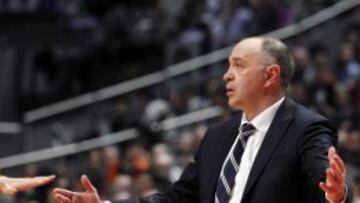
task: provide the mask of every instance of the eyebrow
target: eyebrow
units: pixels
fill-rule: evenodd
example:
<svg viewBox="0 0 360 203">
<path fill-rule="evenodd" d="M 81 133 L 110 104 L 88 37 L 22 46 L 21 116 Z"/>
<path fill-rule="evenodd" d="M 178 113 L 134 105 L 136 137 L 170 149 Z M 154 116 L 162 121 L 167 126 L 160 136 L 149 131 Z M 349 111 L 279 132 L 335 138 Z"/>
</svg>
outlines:
<svg viewBox="0 0 360 203">
<path fill-rule="evenodd" d="M 245 62 L 242 58 L 238 57 L 229 57 L 228 59 L 229 63 L 232 61 L 243 63 Z"/>
</svg>

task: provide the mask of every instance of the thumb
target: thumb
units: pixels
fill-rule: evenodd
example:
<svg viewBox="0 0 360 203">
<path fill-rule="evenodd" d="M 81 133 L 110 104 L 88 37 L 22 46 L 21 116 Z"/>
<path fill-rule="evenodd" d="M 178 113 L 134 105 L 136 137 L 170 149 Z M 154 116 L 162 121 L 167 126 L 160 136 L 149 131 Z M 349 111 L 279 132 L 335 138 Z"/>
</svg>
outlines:
<svg viewBox="0 0 360 203">
<path fill-rule="evenodd" d="M 86 175 L 82 175 L 81 179 L 81 183 L 86 192 L 93 193 L 97 193 L 97 190 L 96 189 L 90 181 L 88 177 Z"/>
</svg>

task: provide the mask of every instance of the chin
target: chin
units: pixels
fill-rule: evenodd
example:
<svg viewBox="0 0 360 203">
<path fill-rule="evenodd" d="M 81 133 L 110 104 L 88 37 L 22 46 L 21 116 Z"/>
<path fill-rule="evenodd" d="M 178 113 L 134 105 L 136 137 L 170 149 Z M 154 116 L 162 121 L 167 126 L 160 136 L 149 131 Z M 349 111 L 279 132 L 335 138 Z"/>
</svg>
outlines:
<svg viewBox="0 0 360 203">
<path fill-rule="evenodd" d="M 237 101 L 229 99 L 228 102 L 228 106 L 233 109 L 236 110 L 241 110 L 239 103 Z"/>
<path fill-rule="evenodd" d="M 242 106 L 240 101 L 237 99 L 231 98 L 233 99 L 229 98 L 228 100 L 228 104 L 230 108 L 235 110 L 239 110 L 243 109 L 240 107 Z"/>
</svg>

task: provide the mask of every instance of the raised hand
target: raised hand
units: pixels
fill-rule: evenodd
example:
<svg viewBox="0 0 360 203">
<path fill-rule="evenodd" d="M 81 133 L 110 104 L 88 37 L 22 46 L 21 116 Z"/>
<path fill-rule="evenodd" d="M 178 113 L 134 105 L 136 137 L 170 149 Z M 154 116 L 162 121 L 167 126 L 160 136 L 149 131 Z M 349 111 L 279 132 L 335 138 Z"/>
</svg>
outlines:
<svg viewBox="0 0 360 203">
<path fill-rule="evenodd" d="M 92 184 L 86 175 L 81 176 L 81 183 L 83 187 L 85 190 L 85 192 L 74 192 L 69 190 L 58 188 L 54 189 L 53 194 L 55 200 L 59 203 L 101 203 L 101 201 L 98 194 L 96 189 Z"/>
<path fill-rule="evenodd" d="M 334 147 L 330 147 L 328 152 L 329 166 L 326 170 L 326 178 L 325 183 L 320 181 L 319 185 L 322 190 L 326 193 L 327 199 L 334 203 L 339 203 L 344 201 L 346 196 L 346 182 L 345 184 L 346 169 L 344 164 L 342 160 L 336 152 Z"/>
<path fill-rule="evenodd" d="M 54 174 L 50 176 L 37 177 L 29 178 L 12 178 L 4 176 L 0 176 L 0 193 L 11 196 L 16 194 L 16 192 L 29 190 L 39 186 L 47 184 L 51 182 L 55 179 L 55 178 Z"/>
</svg>

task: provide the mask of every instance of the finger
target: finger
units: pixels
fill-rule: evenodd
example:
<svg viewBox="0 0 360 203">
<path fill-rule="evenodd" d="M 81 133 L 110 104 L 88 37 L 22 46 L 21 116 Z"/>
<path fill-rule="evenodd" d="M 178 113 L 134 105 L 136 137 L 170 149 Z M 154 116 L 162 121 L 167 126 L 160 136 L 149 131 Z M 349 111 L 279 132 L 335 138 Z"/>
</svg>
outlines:
<svg viewBox="0 0 360 203">
<path fill-rule="evenodd" d="M 55 180 L 56 176 L 54 175 L 49 175 L 51 176 L 37 177 L 39 184 L 46 184 L 51 182 Z"/>
<path fill-rule="evenodd" d="M 329 186 L 335 189 L 340 183 L 340 182 L 337 178 L 334 172 L 330 167 L 328 170 L 327 168 L 326 175 L 327 173 L 326 181 L 327 179 L 326 184 Z"/>
<path fill-rule="evenodd" d="M 324 182 L 320 182 L 319 185 L 320 188 L 325 192 L 327 192 L 328 189 L 326 187 Z"/>
<path fill-rule="evenodd" d="M 55 175 L 50 175 L 52 176 L 40 177 L 36 177 L 34 180 L 36 181 L 33 181 L 33 186 L 39 186 L 47 184 L 55 180 Z"/>
<path fill-rule="evenodd" d="M 62 195 L 57 194 L 57 195 L 54 196 L 55 201 L 61 203 L 71 203 L 71 199 L 68 198 Z"/>
<path fill-rule="evenodd" d="M 320 181 L 319 186 L 324 192 L 329 194 L 333 192 L 334 191 L 333 188 L 332 188 L 323 182 L 321 182 Z"/>
<path fill-rule="evenodd" d="M 83 186 L 86 191 L 86 192 L 93 193 L 97 193 L 97 190 L 93 185 L 86 175 L 82 175 L 81 180 L 81 182 Z"/>
<path fill-rule="evenodd" d="M 338 175 L 342 176 L 343 173 L 342 170 L 339 165 L 335 160 L 331 160 L 330 163 L 330 167 L 333 171 L 334 169 L 335 174 Z"/>
<path fill-rule="evenodd" d="M 10 181 L 13 183 L 11 183 L 17 190 L 22 191 L 32 189 L 32 188 L 47 184 L 54 180 L 55 178 L 56 177 L 52 175 L 52 176 L 41 177 L 27 178 L 15 178 Z"/>
<path fill-rule="evenodd" d="M 46 181 L 47 180 L 55 178 L 55 176 L 53 175 L 49 176 L 40 176 L 28 178 L 8 178 L 8 182 L 9 181 L 13 183 L 26 182 L 30 182 L 32 183 L 37 182 L 37 183 Z"/>
<path fill-rule="evenodd" d="M 55 196 L 54 194 L 54 200 L 55 198 L 56 202 L 63 203 L 71 203 L 71 199 L 70 199 L 67 197 L 60 194 L 56 194 Z"/>
<path fill-rule="evenodd" d="M 334 178 L 339 181 L 341 182 L 345 182 L 344 181 L 345 174 L 341 172 L 341 170 L 338 165 L 337 165 L 335 161 L 331 161 L 330 164 L 331 170 L 332 170 L 335 177 Z"/>
<path fill-rule="evenodd" d="M 329 160 L 333 159 L 333 157 L 336 153 L 335 147 L 333 146 L 331 146 L 328 151 L 328 158 Z"/>
<path fill-rule="evenodd" d="M 341 173 L 345 173 L 346 172 L 346 168 L 344 163 L 343 161 L 337 153 L 336 155 L 335 155 L 333 160 L 334 160 Z"/>
<path fill-rule="evenodd" d="M 75 193 L 71 191 L 65 189 L 59 188 L 57 188 L 53 190 L 54 197 L 56 195 L 61 195 L 66 197 L 70 199 L 72 199 Z"/>
</svg>

